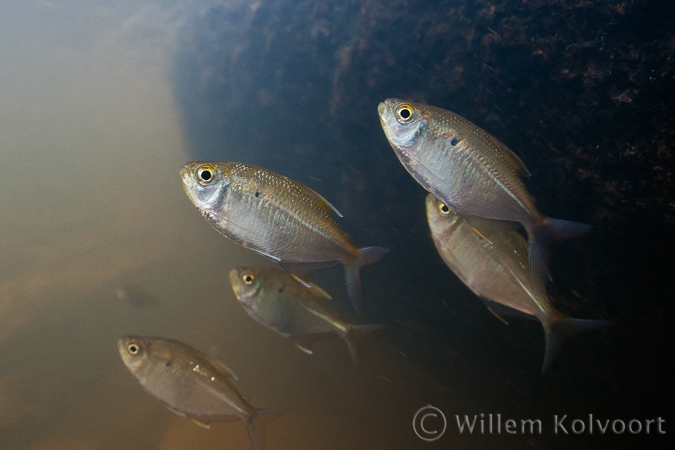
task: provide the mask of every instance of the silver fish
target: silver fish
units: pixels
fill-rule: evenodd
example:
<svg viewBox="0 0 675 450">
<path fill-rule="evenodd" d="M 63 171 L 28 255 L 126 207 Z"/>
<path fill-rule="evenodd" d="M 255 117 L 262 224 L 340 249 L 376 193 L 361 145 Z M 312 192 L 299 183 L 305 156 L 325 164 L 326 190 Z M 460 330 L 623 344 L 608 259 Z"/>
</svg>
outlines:
<svg viewBox="0 0 675 450">
<path fill-rule="evenodd" d="M 458 114 L 436 107 L 395 99 L 387 99 L 377 107 L 382 127 L 389 142 L 403 166 L 421 186 L 451 208 L 464 216 L 471 215 L 492 219 L 520 222 L 527 231 L 531 282 L 535 290 L 539 292 L 546 290 L 543 281 L 548 272 L 548 249 L 550 241 L 563 239 L 585 233 L 590 229 L 589 225 L 547 217 L 538 211 L 520 178 L 531 174 L 518 156 L 505 145 L 484 130 Z"/>
<path fill-rule="evenodd" d="M 330 300 L 330 296 L 315 284 L 301 280 L 295 275 L 276 268 L 245 268 L 241 267 L 232 270 L 229 275 L 232 288 L 237 298 L 244 309 L 255 321 L 294 341 L 295 345 L 303 351 L 312 354 L 311 345 L 317 340 L 337 335 L 345 341 L 350 351 L 354 363 L 358 368 L 358 342 L 369 333 L 384 327 L 380 325 L 354 325 L 341 320 L 336 312 L 325 304 L 325 300 Z"/>
<path fill-rule="evenodd" d="M 546 338 L 546 347 L 542 373 L 547 371 L 566 337 L 588 330 L 606 326 L 609 322 L 602 320 L 586 320 L 567 317 L 555 309 L 551 304 L 546 293 L 538 294 L 531 289 L 526 240 L 517 230 L 485 226 L 478 229 L 460 215 L 438 200 L 433 194 L 428 194 L 426 200 L 426 213 L 434 244 L 445 263 L 467 287 L 483 300 L 491 311 L 503 321 L 499 312 L 507 314 L 516 312 L 537 318 L 543 326 Z"/>
<path fill-rule="evenodd" d="M 274 172 L 252 165 L 233 162 L 189 162 L 180 172 L 184 191 L 203 216 L 215 229 L 228 238 L 243 246 L 280 263 L 289 271 L 299 271 L 301 265 L 307 268 L 323 268 L 342 263 L 345 269 L 347 290 L 356 310 L 362 315 L 364 308 L 363 294 L 360 273 L 362 267 L 376 263 L 389 249 L 378 247 L 356 248 L 331 217 L 332 213 L 342 216 L 332 204 L 310 188 Z"/>
<path fill-rule="evenodd" d="M 155 397 L 168 409 L 178 415 L 189 418 L 199 425 L 208 428 L 208 423 L 220 421 L 242 420 L 246 426 L 253 448 L 259 450 L 264 449 L 264 426 L 286 410 L 259 409 L 252 406 L 243 398 L 231 383 L 232 378 L 237 379 L 236 375 L 221 362 L 206 354 L 174 339 L 153 337 L 127 336 L 119 339 L 117 344 L 118 350 L 125 365 L 147 391 Z"/>
</svg>

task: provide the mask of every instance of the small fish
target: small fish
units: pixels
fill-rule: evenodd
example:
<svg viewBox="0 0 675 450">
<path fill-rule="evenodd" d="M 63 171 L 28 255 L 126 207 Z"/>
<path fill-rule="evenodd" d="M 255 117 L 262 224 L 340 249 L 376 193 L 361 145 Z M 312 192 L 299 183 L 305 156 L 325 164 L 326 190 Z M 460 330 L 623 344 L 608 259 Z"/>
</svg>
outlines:
<svg viewBox="0 0 675 450">
<path fill-rule="evenodd" d="M 307 353 L 311 354 L 311 346 L 314 341 L 337 335 L 344 339 L 350 351 L 354 363 L 358 368 L 358 342 L 370 332 L 383 328 L 383 325 L 353 325 L 339 319 L 338 314 L 325 305 L 325 301 L 330 299 L 329 295 L 313 283 L 304 281 L 286 271 L 274 268 L 236 268 L 231 271 L 229 275 L 232 288 L 237 298 L 247 313 L 259 323 L 294 341 L 296 346 Z"/>
<path fill-rule="evenodd" d="M 377 107 L 381 125 L 390 144 L 403 166 L 421 186 L 451 208 L 464 216 L 470 215 L 493 219 L 520 222 L 527 231 L 531 283 L 537 292 L 545 291 L 544 279 L 548 274 L 548 250 L 551 241 L 565 239 L 585 233 L 590 229 L 589 225 L 547 217 L 537 210 L 521 179 L 531 174 L 519 157 L 505 145 L 484 130 L 458 114 L 436 107 L 404 101 L 399 99 L 387 99 Z"/>
<path fill-rule="evenodd" d="M 157 299 L 146 291 L 145 289 L 137 285 L 130 284 L 128 285 L 120 286 L 116 288 L 116 296 L 121 300 L 127 301 L 132 304 L 139 307 L 147 307 L 156 305 L 159 303 Z"/>
<path fill-rule="evenodd" d="M 189 418 L 202 427 L 208 428 L 208 423 L 220 421 L 242 420 L 246 426 L 253 449 L 260 450 L 264 449 L 264 426 L 286 411 L 281 409 L 259 409 L 252 406 L 243 398 L 231 383 L 232 378 L 237 379 L 236 375 L 220 361 L 179 341 L 167 338 L 127 336 L 119 339 L 117 344 L 118 350 L 125 365 L 147 391 L 158 399 L 162 405 L 177 415 Z"/>
<path fill-rule="evenodd" d="M 426 200 L 426 213 L 434 244 L 445 263 L 458 277 L 469 288 L 484 301 L 492 313 L 505 323 L 501 314 L 523 314 L 530 317 L 534 316 L 542 323 L 546 338 L 546 347 L 542 373 L 547 372 L 565 337 L 608 325 L 608 321 L 577 319 L 565 316 L 552 306 L 546 293 L 536 294 L 531 287 L 526 241 L 518 231 L 511 229 L 503 229 L 483 227 L 479 230 L 460 215 L 438 200 L 433 194 L 428 194 Z"/>
<path fill-rule="evenodd" d="M 348 293 L 356 310 L 363 315 L 364 303 L 360 271 L 362 267 L 376 263 L 389 251 L 385 248 L 377 247 L 356 248 L 350 241 L 347 234 L 336 224 L 331 215 L 342 216 L 332 204 L 310 188 L 274 172 L 252 165 L 233 162 L 189 162 L 180 172 L 184 191 L 206 220 L 220 233 L 237 243 L 277 262 L 290 271 L 325 268 L 341 263 L 344 267 Z"/>
</svg>

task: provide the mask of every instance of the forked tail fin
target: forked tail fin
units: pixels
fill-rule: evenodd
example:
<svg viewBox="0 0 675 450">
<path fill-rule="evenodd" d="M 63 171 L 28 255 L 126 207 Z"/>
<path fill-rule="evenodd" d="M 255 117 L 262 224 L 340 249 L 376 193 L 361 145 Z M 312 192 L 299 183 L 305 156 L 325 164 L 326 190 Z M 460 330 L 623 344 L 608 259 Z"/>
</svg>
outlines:
<svg viewBox="0 0 675 450">
<path fill-rule="evenodd" d="M 364 309 L 364 302 L 363 291 L 360 272 L 362 267 L 371 265 L 377 263 L 385 254 L 389 252 L 389 249 L 381 247 L 367 247 L 359 249 L 356 259 L 348 263 L 345 263 L 345 275 L 347 291 L 355 309 L 359 315 L 363 315 Z"/>
<path fill-rule="evenodd" d="M 611 322 L 604 320 L 589 320 L 564 317 L 560 319 L 544 325 L 546 345 L 544 360 L 541 373 L 542 375 L 548 371 L 554 359 L 560 350 L 564 341 L 567 337 L 610 325 Z"/>
<path fill-rule="evenodd" d="M 374 331 L 384 328 L 384 325 L 379 324 L 367 325 L 350 325 L 347 325 L 343 337 L 349 349 L 354 364 L 358 369 L 359 365 L 359 343 L 364 337 Z"/>
<path fill-rule="evenodd" d="M 285 407 L 284 408 L 266 409 L 260 409 L 256 410 L 248 416 L 245 422 L 250 441 L 254 450 L 264 450 L 265 446 L 265 426 L 279 417 L 289 409 Z"/>
<path fill-rule="evenodd" d="M 589 225 L 577 222 L 550 218 L 546 218 L 540 226 L 533 231 L 528 230 L 529 275 L 531 287 L 533 292 L 536 297 L 546 295 L 545 281 L 550 278 L 548 267 L 550 256 L 550 247 L 553 242 L 567 239 L 584 234 L 593 228 Z"/>
</svg>

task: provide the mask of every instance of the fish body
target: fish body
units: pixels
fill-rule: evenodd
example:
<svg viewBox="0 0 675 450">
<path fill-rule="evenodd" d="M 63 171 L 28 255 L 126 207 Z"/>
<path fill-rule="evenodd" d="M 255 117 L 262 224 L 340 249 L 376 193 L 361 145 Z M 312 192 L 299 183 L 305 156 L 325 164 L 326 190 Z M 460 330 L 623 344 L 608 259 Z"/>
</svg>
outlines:
<svg viewBox="0 0 675 450">
<path fill-rule="evenodd" d="M 203 216 L 217 231 L 240 245 L 278 262 L 287 268 L 302 264 L 309 268 L 323 268 L 340 263 L 344 265 L 348 292 L 357 311 L 363 312 L 363 296 L 360 274 L 360 267 L 376 263 L 389 250 L 378 247 L 356 248 L 331 216 L 335 214 L 341 216 L 335 207 L 313 190 L 284 176 L 257 166 L 233 162 L 190 162 L 180 172 L 184 191 Z"/>
<path fill-rule="evenodd" d="M 476 220 L 470 223 L 459 214 L 441 202 L 432 194 L 428 194 L 426 200 L 426 209 L 428 221 L 434 243 L 442 259 L 464 284 L 485 301 L 486 305 L 500 318 L 500 313 L 519 313 L 536 318 L 541 322 L 545 331 L 547 344 L 542 372 L 547 371 L 566 336 L 608 325 L 607 321 L 575 319 L 567 317 L 554 308 L 546 293 L 537 293 L 531 288 L 527 244 L 521 233 L 513 229 L 485 226 L 478 229 Z"/>
<path fill-rule="evenodd" d="M 117 344 L 118 350 L 125 365 L 147 391 L 155 397 L 169 410 L 181 416 L 189 418 L 203 426 L 212 422 L 242 420 L 246 426 L 254 449 L 262 449 L 264 445 L 263 425 L 274 419 L 283 411 L 254 408 L 248 403 L 231 383 L 231 379 L 237 377 L 222 362 L 175 339 L 152 337 L 126 336 L 119 339 Z"/>
<path fill-rule="evenodd" d="M 312 283 L 301 280 L 296 276 L 278 268 L 264 267 L 266 268 L 237 268 L 232 270 L 229 275 L 232 288 L 237 298 L 244 309 L 255 321 L 285 337 L 292 339 L 301 350 L 311 354 L 311 346 L 314 341 L 335 335 L 344 339 L 348 346 L 354 362 L 358 367 L 358 342 L 371 331 L 382 328 L 382 325 L 354 325 L 341 320 L 338 314 L 325 304 L 326 300 L 330 300 L 330 296 L 320 288 Z"/>
<path fill-rule="evenodd" d="M 403 166 L 419 184 L 453 210 L 461 214 L 521 223 L 527 232 L 529 261 L 532 277 L 530 281 L 537 292 L 544 290 L 543 275 L 547 275 L 549 241 L 563 239 L 584 233 L 591 228 L 587 225 L 547 217 L 538 211 L 521 179 L 531 174 L 518 156 L 505 145 L 484 130 L 458 114 L 436 107 L 395 99 L 388 99 L 378 105 L 381 125 L 390 144 Z"/>
</svg>

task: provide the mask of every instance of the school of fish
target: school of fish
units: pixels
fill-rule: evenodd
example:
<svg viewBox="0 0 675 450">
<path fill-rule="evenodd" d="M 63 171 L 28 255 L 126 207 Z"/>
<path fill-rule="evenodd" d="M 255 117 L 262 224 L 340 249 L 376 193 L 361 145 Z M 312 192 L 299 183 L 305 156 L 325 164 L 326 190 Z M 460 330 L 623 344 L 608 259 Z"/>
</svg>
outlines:
<svg viewBox="0 0 675 450">
<path fill-rule="evenodd" d="M 608 325 L 608 321 L 576 319 L 564 315 L 552 305 L 546 292 L 550 243 L 588 232 L 590 225 L 550 218 L 539 212 L 520 178 L 531 175 L 521 159 L 503 143 L 458 114 L 436 107 L 390 98 L 378 105 L 380 123 L 386 137 L 403 167 L 427 191 L 426 214 L 433 241 L 445 265 L 504 322 L 503 315 L 516 314 L 538 319 L 544 328 L 546 343 L 542 374 L 548 371 L 565 337 Z M 359 365 L 359 343 L 366 335 L 385 327 L 381 324 L 360 324 L 342 319 L 331 304 L 331 296 L 309 279 L 314 271 L 343 265 L 347 295 L 359 316 L 366 312 L 360 269 L 378 262 L 389 251 L 388 247 L 356 247 L 332 217 L 344 217 L 329 201 L 309 187 L 268 169 L 240 162 L 193 161 L 179 170 L 184 192 L 205 219 L 218 232 L 235 243 L 277 263 L 280 267 L 234 267 L 229 273 L 229 283 L 240 305 L 255 322 L 292 341 L 299 349 L 312 355 L 312 343 L 335 335 L 345 341 L 355 367 Z M 258 409 L 245 400 L 232 383 L 238 379 L 222 362 L 186 344 L 169 338 L 128 336 L 117 341 L 122 361 L 144 388 L 171 411 L 207 428 L 210 422 L 238 419 L 245 424 L 253 449 L 264 449 L 264 425 L 285 412 L 285 408 Z M 151 302 L 142 289 L 132 286 L 117 289 L 118 296 L 140 306 Z"/>
</svg>

